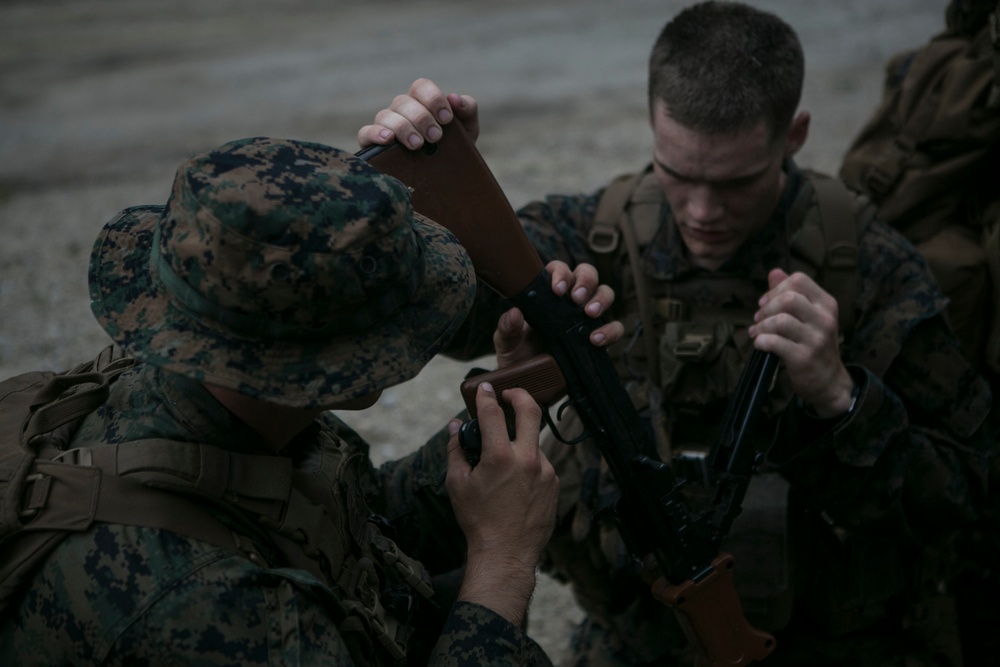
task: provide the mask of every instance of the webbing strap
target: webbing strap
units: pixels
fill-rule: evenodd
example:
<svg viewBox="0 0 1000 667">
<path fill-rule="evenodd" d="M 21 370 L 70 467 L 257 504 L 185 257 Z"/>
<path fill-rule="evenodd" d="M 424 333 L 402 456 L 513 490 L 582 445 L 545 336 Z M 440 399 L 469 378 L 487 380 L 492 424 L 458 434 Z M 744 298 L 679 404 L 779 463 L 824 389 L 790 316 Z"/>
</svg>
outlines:
<svg viewBox="0 0 1000 667">
<path fill-rule="evenodd" d="M 98 468 L 36 460 L 34 471 L 25 490 L 22 514 L 26 519 L 22 529 L 27 532 L 48 531 L 84 531 L 96 522 L 164 529 L 192 539 L 240 552 L 240 542 L 232 532 L 197 503 L 175 493 L 148 487 L 137 481 L 105 474 Z"/>
<path fill-rule="evenodd" d="M 655 330 L 650 306 L 649 287 L 642 270 L 640 249 L 631 217 L 626 214 L 629 203 L 643 179 L 651 170 L 650 166 L 643 171 L 616 179 L 607 187 L 600 200 L 595 215 L 595 222 L 588 239 L 589 245 L 598 262 L 599 276 L 613 276 L 611 267 L 607 266 L 613 259 L 618 247 L 619 237 L 624 238 L 628 260 L 632 274 L 640 313 L 640 320 L 644 332 L 642 337 L 647 359 L 647 370 L 652 387 L 660 387 L 660 372 L 658 358 L 658 347 L 655 340 Z M 602 237 L 614 240 L 601 245 Z"/>
<path fill-rule="evenodd" d="M 283 502 L 288 498 L 292 483 L 292 461 L 286 457 L 241 454 L 204 444 L 183 442 L 164 439 L 144 439 L 130 442 L 124 445 L 106 445 L 97 447 L 69 450 L 56 457 L 61 461 L 100 468 L 110 475 L 126 476 L 148 485 L 178 489 L 218 500 L 239 495 L 242 506 L 247 507 L 246 501 Z"/>
<path fill-rule="evenodd" d="M 823 264 L 822 286 L 838 301 L 840 331 L 845 334 L 851 331 L 854 325 L 854 302 L 858 293 L 859 273 L 858 226 L 854 213 L 854 195 L 838 180 L 831 178 L 810 178 L 811 182 L 816 191 L 818 212 L 826 246 L 825 258 Z"/>
</svg>

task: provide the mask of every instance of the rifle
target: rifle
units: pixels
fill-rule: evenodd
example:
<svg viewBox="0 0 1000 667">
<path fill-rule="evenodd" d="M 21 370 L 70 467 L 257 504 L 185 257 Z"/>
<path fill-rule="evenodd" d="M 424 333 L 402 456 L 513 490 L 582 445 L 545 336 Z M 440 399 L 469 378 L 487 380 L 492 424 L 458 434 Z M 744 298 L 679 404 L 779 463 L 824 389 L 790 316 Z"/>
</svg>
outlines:
<svg viewBox="0 0 1000 667">
<path fill-rule="evenodd" d="M 743 665 L 768 656 L 776 645 L 772 636 L 752 627 L 743 614 L 732 580 L 733 557 L 719 551 L 719 545 L 738 513 L 749 482 L 760 457 L 748 437 L 777 367 L 777 357 L 754 351 L 745 368 L 708 461 L 719 472 L 715 498 L 706 510 L 694 514 L 680 491 L 684 482 L 659 457 L 641 418 L 622 385 L 608 352 L 589 343 L 589 334 L 599 324 L 568 298 L 553 294 L 549 276 L 498 183 L 459 123 L 451 124 L 440 141 L 413 152 L 397 145 L 371 147 L 356 154 L 379 170 L 401 180 L 410 189 L 415 210 L 451 230 L 467 250 L 480 280 L 520 309 L 529 325 L 544 340 L 550 356 L 477 376 L 466 387 L 488 380 L 494 383 L 498 397 L 504 387 L 520 386 L 547 402 L 564 394 L 568 397 L 561 409 L 573 406 L 586 431 L 572 442 L 591 437 L 600 451 L 621 491 L 612 512 L 617 526 L 633 556 L 641 563 L 656 562 L 659 572 L 652 584 L 652 595 L 674 610 L 687 636 L 711 665 Z M 542 414 L 558 436 L 547 410 Z"/>
</svg>

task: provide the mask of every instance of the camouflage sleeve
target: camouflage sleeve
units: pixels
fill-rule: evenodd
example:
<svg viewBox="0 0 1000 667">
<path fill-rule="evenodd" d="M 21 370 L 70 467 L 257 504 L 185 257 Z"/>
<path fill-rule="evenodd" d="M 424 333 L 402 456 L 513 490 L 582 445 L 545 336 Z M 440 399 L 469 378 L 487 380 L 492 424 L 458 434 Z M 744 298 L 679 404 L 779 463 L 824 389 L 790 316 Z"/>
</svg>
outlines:
<svg viewBox="0 0 1000 667">
<path fill-rule="evenodd" d="M 518 215 L 531 242 L 545 263 L 555 259 L 561 260 L 573 267 L 582 262 L 593 263 L 586 241 L 601 190 L 591 195 L 551 195 L 542 200 L 530 203 L 518 211 Z M 477 292 L 475 304 L 462 327 L 456 334 L 445 353 L 449 357 L 462 360 L 472 359 L 493 352 L 492 336 L 499 317 L 510 306 L 507 301 L 488 288 L 481 287 Z"/>
<path fill-rule="evenodd" d="M 552 664 L 542 649 L 522 631 L 503 618 L 487 608 L 470 602 L 457 602 L 453 607 L 433 653 L 430 664 L 453 667 L 463 666 L 476 667 L 503 666 L 543 666 Z"/>
<path fill-rule="evenodd" d="M 810 419 L 802 408 L 791 408 L 782 418 L 778 439 L 768 458 L 816 506 L 844 527 L 892 530 L 918 541 L 937 540 L 972 518 L 985 489 L 986 471 L 995 447 L 984 424 L 993 400 L 988 383 L 966 362 L 942 315 L 946 303 L 924 262 L 909 244 L 882 223 L 874 222 L 861 243 L 861 288 L 856 307 L 857 325 L 844 347 L 844 357 L 860 391 L 852 414 L 832 426 Z"/>
</svg>

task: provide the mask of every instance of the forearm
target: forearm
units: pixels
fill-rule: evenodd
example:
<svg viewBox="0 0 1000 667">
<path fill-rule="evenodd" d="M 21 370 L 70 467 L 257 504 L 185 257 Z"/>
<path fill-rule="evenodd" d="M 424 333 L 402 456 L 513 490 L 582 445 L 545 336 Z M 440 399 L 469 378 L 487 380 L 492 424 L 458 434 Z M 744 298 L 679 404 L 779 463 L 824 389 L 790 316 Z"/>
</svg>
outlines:
<svg viewBox="0 0 1000 667">
<path fill-rule="evenodd" d="M 516 626 L 522 626 L 536 583 L 536 568 L 534 563 L 522 563 L 509 560 L 499 561 L 490 554 L 473 554 L 469 555 L 464 579 L 459 594 L 459 599 L 485 606 L 502 616 Z"/>
<path fill-rule="evenodd" d="M 854 411 L 844 419 L 818 424 L 793 407 L 782 419 L 776 444 L 769 459 L 801 493 L 812 508 L 824 511 L 838 524 L 853 529 L 892 531 L 904 538 L 922 542 L 938 540 L 975 516 L 977 502 L 984 490 L 985 468 L 991 446 L 980 430 L 962 437 L 939 423 L 927 423 L 926 410 L 913 405 L 908 412 L 905 399 L 871 372 L 853 366 L 852 373 L 864 379 Z M 910 413 L 921 413 L 920 422 Z"/>
</svg>

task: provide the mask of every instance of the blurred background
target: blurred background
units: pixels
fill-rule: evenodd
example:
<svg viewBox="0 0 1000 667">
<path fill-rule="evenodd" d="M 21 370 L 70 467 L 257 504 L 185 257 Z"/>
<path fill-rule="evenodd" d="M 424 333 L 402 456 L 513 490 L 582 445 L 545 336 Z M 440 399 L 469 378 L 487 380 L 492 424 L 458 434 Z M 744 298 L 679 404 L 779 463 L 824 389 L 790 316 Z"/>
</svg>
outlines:
<svg viewBox="0 0 1000 667">
<path fill-rule="evenodd" d="M 515 207 L 547 193 L 591 191 L 619 173 L 640 168 L 649 158 L 651 143 L 646 118 L 646 58 L 663 24 L 688 2 L 657 0 L 513 0 L 498 2 L 447 0 L 4 0 L 0 5 L 0 378 L 41 367 L 62 370 L 91 357 L 109 341 L 88 310 L 87 265 L 92 242 L 105 222 L 128 205 L 165 203 L 176 167 L 185 157 L 239 137 L 264 135 L 310 140 L 356 151 L 356 131 L 420 75 L 432 78 L 446 90 L 472 94 L 480 103 L 482 127 L 479 148 Z M 919 45 L 943 28 L 946 0 L 754 0 L 748 3 L 777 13 L 799 32 L 806 54 L 806 85 L 802 107 L 813 114 L 811 134 L 798 164 L 834 173 L 847 144 L 878 102 L 884 63 L 896 51 Z M 370 441 L 377 462 L 416 448 L 461 408 L 458 385 L 470 365 L 438 358 L 413 381 L 385 393 L 379 405 L 363 414 L 343 415 Z M 557 660 L 579 615 L 566 589 L 542 576 L 530 616 L 530 631 Z"/>
</svg>

